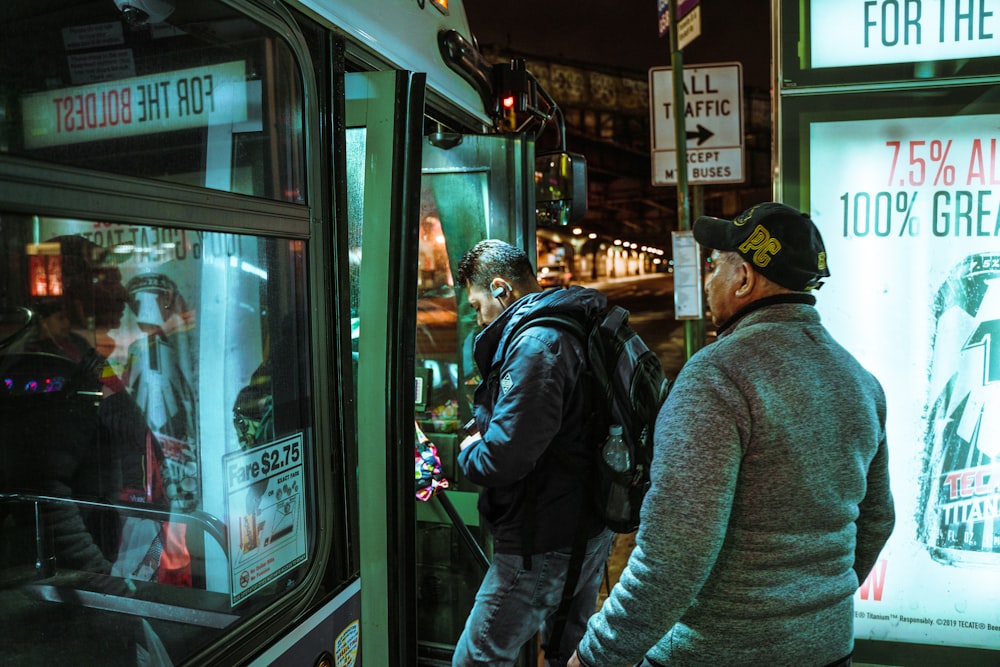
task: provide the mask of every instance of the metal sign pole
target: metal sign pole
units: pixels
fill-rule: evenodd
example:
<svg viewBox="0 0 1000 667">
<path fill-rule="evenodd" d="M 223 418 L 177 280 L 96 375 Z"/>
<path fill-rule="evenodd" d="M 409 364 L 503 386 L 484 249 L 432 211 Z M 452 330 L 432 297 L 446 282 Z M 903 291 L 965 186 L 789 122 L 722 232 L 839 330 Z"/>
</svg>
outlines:
<svg viewBox="0 0 1000 667">
<path fill-rule="evenodd" d="M 678 1 L 669 2 L 669 25 L 673 92 L 674 124 L 676 153 L 678 230 L 685 231 L 691 229 L 690 206 L 688 195 L 688 183 L 686 121 L 685 113 L 683 56 L 678 39 Z M 684 320 L 685 340 L 685 355 L 688 360 L 702 345 L 698 332 L 704 328 L 701 321 Z M 696 322 L 702 326 L 695 326 Z"/>
</svg>

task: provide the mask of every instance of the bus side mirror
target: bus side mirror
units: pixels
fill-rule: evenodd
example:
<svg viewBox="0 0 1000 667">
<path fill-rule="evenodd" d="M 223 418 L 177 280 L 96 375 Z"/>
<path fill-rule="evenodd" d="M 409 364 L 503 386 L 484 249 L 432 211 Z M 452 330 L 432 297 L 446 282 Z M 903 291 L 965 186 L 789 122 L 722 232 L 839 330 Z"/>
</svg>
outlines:
<svg viewBox="0 0 1000 667">
<path fill-rule="evenodd" d="M 582 155 L 568 152 L 543 153 L 535 157 L 535 193 L 537 226 L 544 227 L 567 225 L 583 218 L 587 211 L 587 189 L 586 160 Z"/>
</svg>

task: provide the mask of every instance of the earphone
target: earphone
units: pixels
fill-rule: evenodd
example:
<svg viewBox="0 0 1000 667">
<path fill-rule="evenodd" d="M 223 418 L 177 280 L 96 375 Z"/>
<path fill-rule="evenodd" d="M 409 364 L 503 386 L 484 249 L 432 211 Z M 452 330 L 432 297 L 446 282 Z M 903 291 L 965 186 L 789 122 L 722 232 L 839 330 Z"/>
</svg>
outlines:
<svg viewBox="0 0 1000 667">
<path fill-rule="evenodd" d="M 513 288 L 508 282 L 500 278 L 495 278 L 493 282 L 493 286 L 491 289 L 491 295 L 496 299 L 501 302 L 502 307 L 503 305 L 501 299 L 506 296 L 512 293 Z"/>
</svg>

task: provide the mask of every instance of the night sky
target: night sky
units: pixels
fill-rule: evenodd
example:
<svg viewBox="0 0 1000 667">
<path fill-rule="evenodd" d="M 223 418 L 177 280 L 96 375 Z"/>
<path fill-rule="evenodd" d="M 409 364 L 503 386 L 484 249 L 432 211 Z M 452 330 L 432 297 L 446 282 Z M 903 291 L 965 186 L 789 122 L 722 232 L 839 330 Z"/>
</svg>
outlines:
<svg viewBox="0 0 1000 667">
<path fill-rule="evenodd" d="M 574 64 L 612 67 L 645 75 L 650 67 L 669 67 L 671 63 L 669 39 L 658 37 L 656 0 L 476 0 L 466 0 L 466 10 L 471 28 L 482 47 L 494 45 L 525 55 L 570 61 Z M 770 0 L 700 0 L 702 19 L 701 35 L 683 50 L 683 63 L 689 65 L 738 61 L 743 63 L 744 85 L 767 90 L 770 83 Z"/>
</svg>

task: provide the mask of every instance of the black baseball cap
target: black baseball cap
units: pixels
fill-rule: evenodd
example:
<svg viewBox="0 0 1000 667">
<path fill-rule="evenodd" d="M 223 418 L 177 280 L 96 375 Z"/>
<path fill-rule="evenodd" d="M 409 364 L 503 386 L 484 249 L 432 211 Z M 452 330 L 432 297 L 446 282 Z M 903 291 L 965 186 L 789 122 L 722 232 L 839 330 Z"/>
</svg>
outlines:
<svg viewBox="0 0 1000 667">
<path fill-rule="evenodd" d="M 797 291 L 809 291 L 821 287 L 822 279 L 830 276 L 825 249 L 819 230 L 806 214 L 778 202 L 767 202 L 753 206 L 732 220 L 701 216 L 694 222 L 693 233 L 697 242 L 706 248 L 736 252 L 768 279 L 786 288 Z"/>
</svg>

